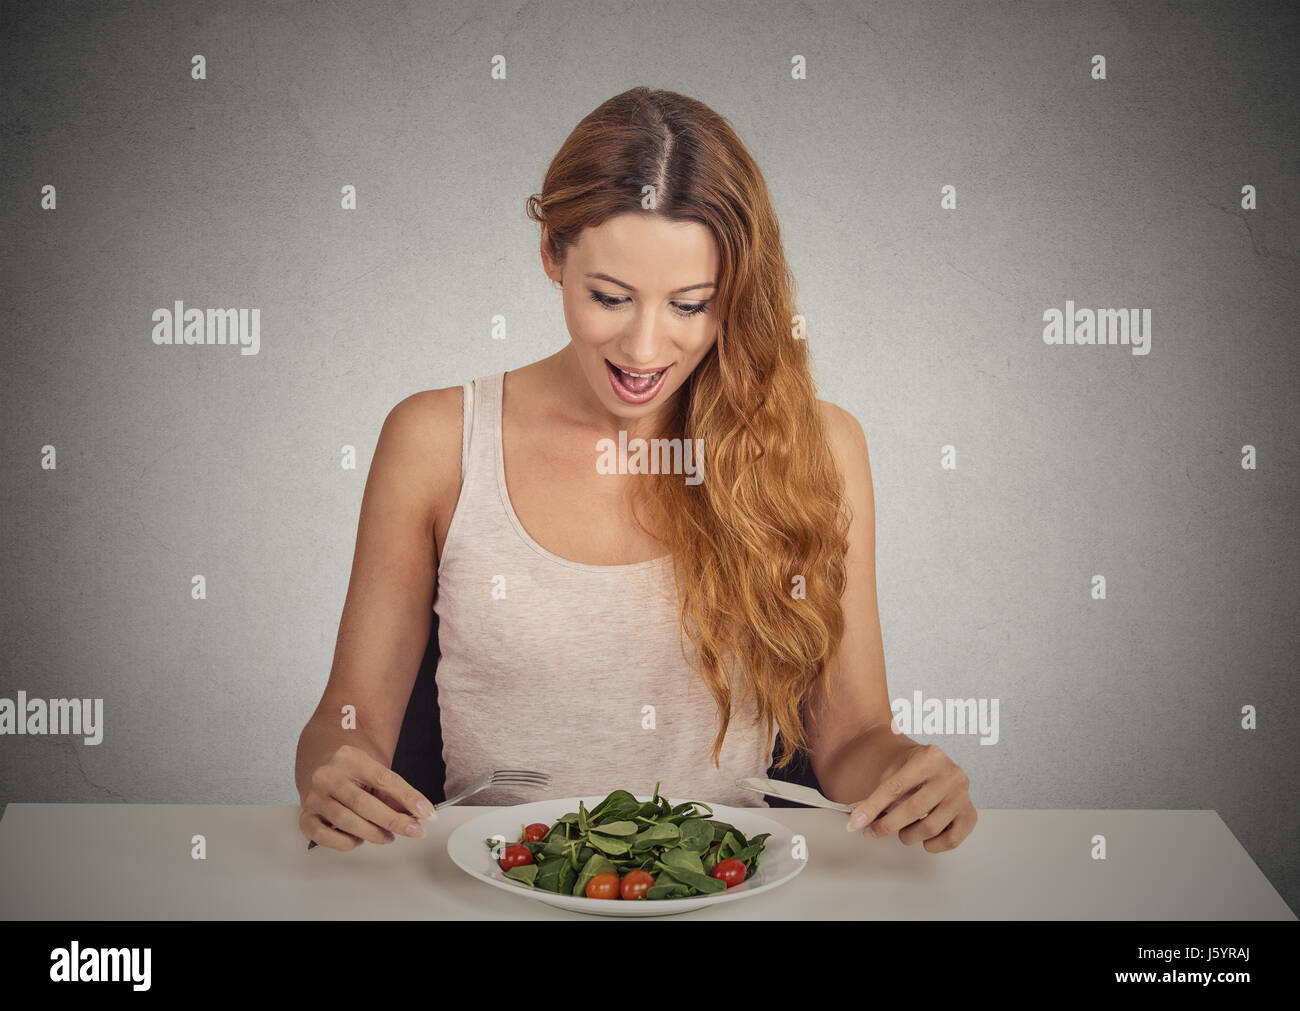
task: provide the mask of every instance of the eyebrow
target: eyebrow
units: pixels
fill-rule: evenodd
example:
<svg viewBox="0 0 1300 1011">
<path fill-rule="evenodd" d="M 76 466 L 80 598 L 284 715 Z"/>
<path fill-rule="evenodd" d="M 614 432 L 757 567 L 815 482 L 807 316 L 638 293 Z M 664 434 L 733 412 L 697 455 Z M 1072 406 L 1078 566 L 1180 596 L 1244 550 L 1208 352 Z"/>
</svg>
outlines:
<svg viewBox="0 0 1300 1011">
<path fill-rule="evenodd" d="M 586 277 L 604 280 L 617 285 L 629 291 L 636 292 L 635 288 L 606 274 L 600 273 L 587 273 Z M 712 283 L 702 283 L 675 289 L 673 289 L 669 294 L 675 294 L 702 288 L 711 288 L 717 286 Z"/>
</svg>

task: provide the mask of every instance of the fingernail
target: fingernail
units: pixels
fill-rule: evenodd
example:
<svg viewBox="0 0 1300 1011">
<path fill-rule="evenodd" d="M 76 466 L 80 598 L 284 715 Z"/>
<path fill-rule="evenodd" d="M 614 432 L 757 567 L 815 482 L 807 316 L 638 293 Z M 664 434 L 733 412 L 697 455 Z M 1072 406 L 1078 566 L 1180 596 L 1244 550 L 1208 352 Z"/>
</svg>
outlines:
<svg viewBox="0 0 1300 1011">
<path fill-rule="evenodd" d="M 862 828 L 867 823 L 867 817 L 865 812 L 856 812 L 848 821 L 846 827 L 846 831 L 854 831 Z"/>
<path fill-rule="evenodd" d="M 423 831 L 419 825 L 413 823 L 407 826 L 404 831 L 407 836 L 414 837 L 418 837 L 423 835 Z"/>
<path fill-rule="evenodd" d="M 417 805 L 417 810 L 422 817 L 428 818 L 434 815 L 434 810 L 427 800 L 421 800 Z"/>
</svg>

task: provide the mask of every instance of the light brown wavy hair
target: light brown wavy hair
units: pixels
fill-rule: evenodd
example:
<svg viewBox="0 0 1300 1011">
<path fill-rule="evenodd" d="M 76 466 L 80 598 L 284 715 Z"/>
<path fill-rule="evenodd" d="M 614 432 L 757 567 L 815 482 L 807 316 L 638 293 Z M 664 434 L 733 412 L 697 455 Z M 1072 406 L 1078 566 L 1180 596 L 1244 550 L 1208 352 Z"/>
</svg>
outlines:
<svg viewBox="0 0 1300 1011">
<path fill-rule="evenodd" d="M 547 230 L 552 253 L 559 264 L 582 231 L 621 213 L 657 214 L 671 221 L 696 221 L 709 229 L 720 251 L 720 273 L 711 311 L 717 315 L 717 342 L 683 385 L 677 411 L 654 437 L 703 439 L 703 482 L 690 486 L 678 475 L 648 475 L 637 485 L 638 499 L 653 515 L 652 531 L 632 507 L 638 526 L 671 547 L 684 635 L 693 640 L 698 663 L 682 650 L 717 702 L 720 723 L 710 756 L 717 768 L 737 689 L 756 699 L 757 721 L 765 719 L 770 742 L 775 721 L 783 744 L 779 770 L 809 752 L 804 713 L 814 688 L 829 692 L 827 666 L 839 648 L 844 625 L 842 609 L 848 524 L 842 481 L 834 462 L 810 369 L 807 340 L 794 337 L 795 282 L 785 257 L 777 218 L 762 173 L 728 121 L 695 98 L 638 86 L 608 100 L 584 118 L 567 138 L 546 172 L 541 193 L 527 198 L 526 213 Z M 643 208 L 643 185 L 654 186 L 654 209 Z M 805 597 L 795 597 L 796 576 L 803 576 Z"/>
</svg>

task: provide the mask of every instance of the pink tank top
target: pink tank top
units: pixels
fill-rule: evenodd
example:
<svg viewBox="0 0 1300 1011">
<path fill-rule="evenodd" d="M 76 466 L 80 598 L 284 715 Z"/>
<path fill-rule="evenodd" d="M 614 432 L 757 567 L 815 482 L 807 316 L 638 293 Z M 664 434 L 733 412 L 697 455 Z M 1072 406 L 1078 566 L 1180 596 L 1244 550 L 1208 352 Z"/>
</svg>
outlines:
<svg viewBox="0 0 1300 1011">
<path fill-rule="evenodd" d="M 695 648 L 682 633 L 669 557 L 629 565 L 591 565 L 560 558 L 533 541 L 516 516 L 507 494 L 501 441 L 502 373 L 465 383 L 462 487 L 440 559 L 434 600 L 441 656 L 436 672 L 448 797 L 455 795 L 485 770 L 522 768 L 551 774 L 549 790 L 494 787 L 466 799 L 468 805 L 508 805 L 553 797 L 602 796 L 618 788 L 649 796 L 656 784 L 673 801 L 692 799 L 735 806 L 768 807 L 761 794 L 736 788 L 737 778 L 766 776 L 777 731 L 769 739 L 751 698 L 733 714 L 716 769 L 709 754 L 719 723 L 714 699 L 682 653 Z"/>
</svg>

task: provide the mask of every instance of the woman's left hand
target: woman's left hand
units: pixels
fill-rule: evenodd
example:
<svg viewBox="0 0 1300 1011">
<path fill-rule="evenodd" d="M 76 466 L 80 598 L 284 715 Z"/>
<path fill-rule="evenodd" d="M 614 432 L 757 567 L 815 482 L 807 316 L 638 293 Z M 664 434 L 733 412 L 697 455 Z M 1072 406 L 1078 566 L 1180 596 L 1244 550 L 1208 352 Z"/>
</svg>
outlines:
<svg viewBox="0 0 1300 1011">
<path fill-rule="evenodd" d="M 865 800 L 854 805 L 847 826 L 850 831 L 862 828 L 864 838 L 878 838 L 898 832 L 900 841 L 908 845 L 921 841 L 925 850 L 935 853 L 953 849 L 967 837 L 975 826 L 978 816 L 968 792 L 970 779 L 938 746 L 917 744 L 886 768 L 879 786 Z"/>
</svg>

